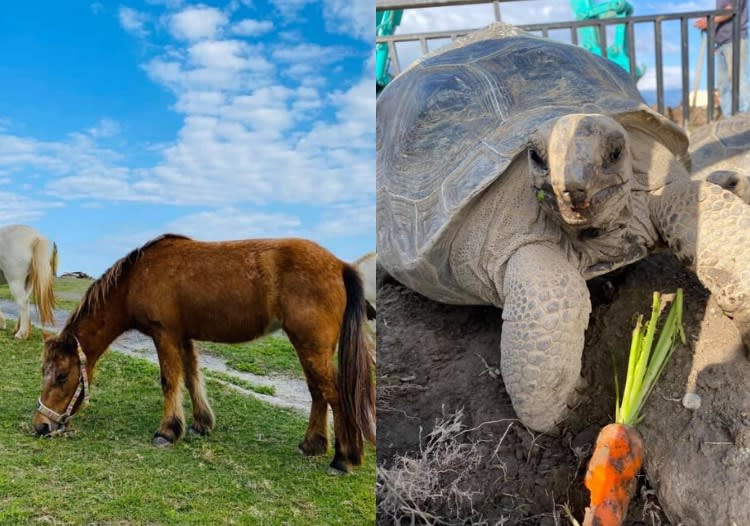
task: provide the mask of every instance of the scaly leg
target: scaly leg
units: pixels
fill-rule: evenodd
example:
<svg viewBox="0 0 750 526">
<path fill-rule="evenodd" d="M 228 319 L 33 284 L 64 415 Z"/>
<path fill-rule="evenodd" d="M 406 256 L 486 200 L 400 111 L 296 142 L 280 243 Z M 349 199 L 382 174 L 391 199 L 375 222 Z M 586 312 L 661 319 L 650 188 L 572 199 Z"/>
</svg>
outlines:
<svg viewBox="0 0 750 526">
<path fill-rule="evenodd" d="M 506 269 L 502 292 L 505 298 L 501 342 L 501 369 L 504 383 L 517 414 L 523 424 L 535 430 L 544 432 L 553 430 L 558 423 L 564 419 L 576 397 L 576 388 L 581 382 L 580 374 L 584 335 L 591 309 L 588 290 L 579 272 L 563 255 L 557 247 L 541 245 L 527 245 L 522 247 L 510 258 Z"/>
<path fill-rule="evenodd" d="M 675 178 L 673 182 L 652 194 L 649 204 L 652 219 L 660 234 L 678 259 L 697 274 L 702 283 L 710 290 L 725 313 L 732 318 L 739 329 L 746 347 L 750 350 L 750 207 L 735 195 L 711 183 Z"/>
</svg>

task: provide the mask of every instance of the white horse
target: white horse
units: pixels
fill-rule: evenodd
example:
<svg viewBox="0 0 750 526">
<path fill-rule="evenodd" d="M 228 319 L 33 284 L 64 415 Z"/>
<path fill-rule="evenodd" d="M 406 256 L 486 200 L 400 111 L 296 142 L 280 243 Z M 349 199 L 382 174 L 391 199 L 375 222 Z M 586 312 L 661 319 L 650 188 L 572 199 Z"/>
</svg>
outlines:
<svg viewBox="0 0 750 526">
<path fill-rule="evenodd" d="M 23 225 L 11 225 L 0 229 L 0 271 L 9 285 L 10 293 L 19 307 L 19 319 L 16 324 L 15 337 L 19 339 L 26 339 L 30 333 L 29 298 L 33 292 L 41 322 L 46 325 L 54 324 L 54 301 L 53 286 L 57 268 L 57 247 L 53 242 L 51 248 L 48 240 L 31 227 Z M 0 328 L 5 329 L 6 321 L 0 309 Z"/>
<path fill-rule="evenodd" d="M 376 252 L 371 252 L 362 256 L 355 261 L 353 265 L 359 272 L 363 281 L 365 299 L 369 302 L 372 307 L 376 309 Z M 370 337 L 374 342 L 376 339 L 376 326 L 375 319 L 367 322 L 366 328 Z M 372 355 L 373 361 L 375 363 L 375 355 Z M 372 347 L 374 352 L 375 346 Z"/>
</svg>

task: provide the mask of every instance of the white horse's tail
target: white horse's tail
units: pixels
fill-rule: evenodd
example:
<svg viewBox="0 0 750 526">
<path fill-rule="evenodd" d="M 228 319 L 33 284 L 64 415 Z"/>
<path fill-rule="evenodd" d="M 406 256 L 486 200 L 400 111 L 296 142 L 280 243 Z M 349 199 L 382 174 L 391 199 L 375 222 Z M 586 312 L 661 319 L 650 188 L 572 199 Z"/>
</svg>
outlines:
<svg viewBox="0 0 750 526">
<path fill-rule="evenodd" d="M 31 286 L 41 321 L 45 325 L 54 325 L 54 313 L 55 301 L 53 287 L 56 272 L 57 262 L 57 247 L 54 243 L 52 253 L 49 258 L 49 243 L 45 238 L 37 237 L 32 243 L 32 257 L 29 278 L 31 282 Z"/>
</svg>

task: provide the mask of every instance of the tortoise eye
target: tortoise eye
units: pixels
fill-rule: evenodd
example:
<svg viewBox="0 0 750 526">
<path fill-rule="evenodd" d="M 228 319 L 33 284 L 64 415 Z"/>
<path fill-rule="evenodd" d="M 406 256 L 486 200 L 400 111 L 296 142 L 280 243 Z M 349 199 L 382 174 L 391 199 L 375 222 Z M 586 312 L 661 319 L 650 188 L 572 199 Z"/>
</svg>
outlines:
<svg viewBox="0 0 750 526">
<path fill-rule="evenodd" d="M 529 150 L 529 157 L 530 161 L 540 169 L 544 171 L 548 170 L 548 166 L 546 161 L 540 153 L 536 148 L 531 147 Z"/>
<path fill-rule="evenodd" d="M 608 161 L 612 164 L 615 163 L 620 160 L 622 152 L 622 148 L 618 146 L 615 146 L 610 152 Z"/>
</svg>

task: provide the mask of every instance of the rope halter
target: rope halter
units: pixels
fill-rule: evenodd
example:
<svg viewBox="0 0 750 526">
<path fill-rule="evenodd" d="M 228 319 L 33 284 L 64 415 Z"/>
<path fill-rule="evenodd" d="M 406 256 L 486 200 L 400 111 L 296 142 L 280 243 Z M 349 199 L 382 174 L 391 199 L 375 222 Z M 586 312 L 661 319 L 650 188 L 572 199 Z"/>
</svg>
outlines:
<svg viewBox="0 0 750 526">
<path fill-rule="evenodd" d="M 37 411 L 51 420 L 61 426 L 65 426 L 72 416 L 73 410 L 81 395 L 83 395 L 83 403 L 87 402 L 89 398 L 89 386 L 86 368 L 87 359 L 77 338 L 75 338 L 80 365 L 79 372 L 79 380 L 78 385 L 64 413 L 61 414 L 44 405 L 40 397 L 37 404 Z"/>
</svg>

